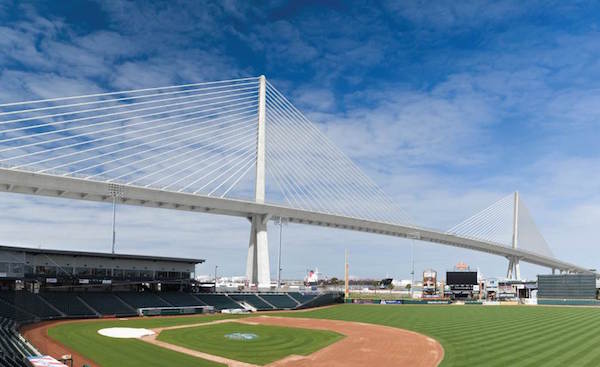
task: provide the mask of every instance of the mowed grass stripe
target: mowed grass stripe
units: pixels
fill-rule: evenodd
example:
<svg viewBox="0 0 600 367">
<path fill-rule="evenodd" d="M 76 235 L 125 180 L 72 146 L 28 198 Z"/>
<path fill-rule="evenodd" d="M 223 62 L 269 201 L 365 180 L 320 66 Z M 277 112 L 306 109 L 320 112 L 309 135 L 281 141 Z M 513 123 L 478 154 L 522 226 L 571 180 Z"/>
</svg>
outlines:
<svg viewBox="0 0 600 367">
<path fill-rule="evenodd" d="M 584 315 L 577 315 L 572 317 L 568 316 L 563 318 L 558 322 L 552 322 L 548 321 L 541 325 L 537 324 L 533 325 L 528 325 L 529 329 L 524 328 L 521 332 L 513 332 L 513 338 L 519 341 L 523 348 L 535 348 L 535 346 L 541 345 L 548 346 L 555 338 L 556 333 L 562 331 L 571 331 L 578 333 L 579 329 L 572 329 L 570 326 L 575 324 L 580 325 L 585 325 L 585 320 L 589 318 Z M 498 344 L 499 347 L 507 347 L 514 343 L 507 340 Z M 568 335 L 563 332 L 562 336 L 566 337 Z"/>
<path fill-rule="evenodd" d="M 594 326 L 587 335 L 579 348 L 574 348 L 570 351 L 567 352 L 559 359 L 563 361 L 563 365 L 567 365 L 569 361 L 575 358 L 579 358 L 581 366 L 596 366 L 600 364 L 600 350 L 598 347 L 597 340 L 591 336 L 596 332 L 595 326 Z"/>
<path fill-rule="evenodd" d="M 249 363 L 262 365 L 279 360 L 290 355 L 308 355 L 344 337 L 336 332 L 286 327 L 265 325 L 252 325 L 233 322 L 180 329 L 166 330 L 159 335 L 158 339 L 162 341 L 210 354 Z M 255 334 L 257 338 L 249 340 L 231 340 L 225 336 L 234 333 Z"/>
<path fill-rule="evenodd" d="M 536 340 L 541 340 L 533 338 L 531 336 L 542 335 L 542 339 L 545 337 L 551 338 L 556 330 L 561 329 L 573 323 L 579 323 L 583 319 L 585 315 L 570 315 L 565 317 L 565 316 L 552 317 L 545 319 L 544 325 L 540 325 L 537 319 L 533 321 L 520 323 L 515 321 L 518 326 L 511 328 L 504 332 L 496 334 L 490 333 L 479 335 L 483 340 L 489 337 L 492 337 L 499 340 L 504 340 L 489 348 L 503 348 L 514 344 L 514 339 L 518 339 L 523 347 L 528 347 Z"/>
<path fill-rule="evenodd" d="M 446 352 L 442 366 L 466 366 L 475 365 L 498 366 L 562 366 L 599 365 L 600 350 L 591 346 L 600 344 L 600 333 L 595 332 L 600 326 L 600 308 L 587 308 L 528 306 L 445 306 L 417 305 L 405 306 L 341 305 L 332 308 L 315 310 L 299 314 L 287 314 L 292 317 L 312 317 L 365 322 L 393 326 L 416 331 L 436 338 L 443 346 Z"/>
<path fill-rule="evenodd" d="M 467 352 L 464 358 L 467 362 L 475 361 L 481 358 L 481 355 L 485 355 L 496 350 L 501 350 L 506 347 L 500 343 L 489 343 L 490 337 L 498 340 L 502 340 L 513 345 L 517 337 L 519 342 L 527 341 L 527 335 L 522 335 L 523 331 L 526 330 L 530 323 L 520 322 L 521 319 L 516 319 L 509 317 L 512 325 L 522 325 L 523 328 L 520 331 L 518 326 L 509 328 L 501 333 L 468 333 L 463 330 L 456 330 L 456 334 L 461 335 L 467 335 L 466 337 L 460 338 L 453 337 L 453 342 L 465 344 L 471 346 L 471 352 Z M 509 358 L 512 359 L 519 357 L 519 352 L 528 350 L 526 346 L 521 344 L 519 350 L 512 352 Z M 486 365 L 497 365 L 502 366 L 505 362 L 501 359 L 494 359 L 496 360 L 486 361 Z M 555 323 L 548 323 L 553 329 L 561 327 Z M 486 330 L 488 326 L 482 323 L 479 330 Z"/>
<path fill-rule="evenodd" d="M 568 329 L 564 336 L 567 340 L 566 342 L 558 341 L 551 342 L 548 338 L 541 343 L 548 345 L 548 347 L 546 351 L 541 350 L 539 355 L 543 354 L 543 360 L 545 365 L 552 366 L 563 366 L 568 365 L 570 360 L 577 357 L 577 349 L 594 334 L 598 333 L 597 325 L 588 322 L 580 329 Z M 592 319 L 589 316 L 588 319 Z"/>
</svg>

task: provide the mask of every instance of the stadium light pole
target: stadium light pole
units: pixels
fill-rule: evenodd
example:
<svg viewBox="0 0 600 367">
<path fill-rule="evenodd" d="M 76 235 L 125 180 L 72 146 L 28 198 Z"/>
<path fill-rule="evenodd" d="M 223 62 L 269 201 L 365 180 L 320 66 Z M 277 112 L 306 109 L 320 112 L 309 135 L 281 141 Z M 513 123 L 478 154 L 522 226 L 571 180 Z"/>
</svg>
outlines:
<svg viewBox="0 0 600 367">
<path fill-rule="evenodd" d="M 281 265 L 282 247 L 282 229 L 283 225 L 288 223 L 284 223 L 284 219 L 280 217 L 278 221 L 279 227 L 279 241 L 278 262 L 278 273 L 277 284 L 277 288 L 278 290 L 281 286 L 281 275 L 282 269 Z"/>
<path fill-rule="evenodd" d="M 411 282 L 410 293 L 410 297 L 413 298 L 414 292 L 414 247 L 414 240 L 411 240 Z"/>
<path fill-rule="evenodd" d="M 419 232 L 416 232 L 412 233 L 408 233 L 407 238 L 411 240 L 411 279 L 410 296 L 412 299 L 414 292 L 414 250 L 415 240 L 420 240 L 421 237 Z"/>
<path fill-rule="evenodd" d="M 217 273 L 218 265 L 215 265 L 214 273 L 215 285 L 215 293 L 217 290 Z"/>
<path fill-rule="evenodd" d="M 112 248 L 111 253 L 115 255 L 116 235 L 116 213 L 117 199 L 123 196 L 123 189 L 119 185 L 113 184 L 109 184 L 108 189 L 109 193 L 113 200 L 112 201 L 113 206 L 112 209 Z"/>
<path fill-rule="evenodd" d="M 116 223 L 116 196 L 113 196 L 112 216 L 112 249 L 111 253 L 115 255 L 116 230 L 116 227 L 115 229 Z"/>
</svg>

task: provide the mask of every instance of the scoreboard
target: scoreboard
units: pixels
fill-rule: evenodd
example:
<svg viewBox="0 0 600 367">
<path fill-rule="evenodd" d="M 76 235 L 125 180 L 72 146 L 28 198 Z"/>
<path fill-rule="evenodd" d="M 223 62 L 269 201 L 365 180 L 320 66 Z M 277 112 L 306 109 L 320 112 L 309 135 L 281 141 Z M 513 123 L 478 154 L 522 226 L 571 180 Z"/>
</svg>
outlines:
<svg viewBox="0 0 600 367">
<path fill-rule="evenodd" d="M 478 286 L 477 275 L 477 271 L 448 271 L 446 274 L 446 283 L 449 287 L 451 291 L 453 299 L 469 299 L 473 297 L 473 293 L 476 292 L 475 286 L 476 288 Z"/>
<path fill-rule="evenodd" d="M 477 278 L 477 271 L 448 271 L 446 274 L 446 284 L 451 286 L 452 285 L 478 285 Z"/>
</svg>

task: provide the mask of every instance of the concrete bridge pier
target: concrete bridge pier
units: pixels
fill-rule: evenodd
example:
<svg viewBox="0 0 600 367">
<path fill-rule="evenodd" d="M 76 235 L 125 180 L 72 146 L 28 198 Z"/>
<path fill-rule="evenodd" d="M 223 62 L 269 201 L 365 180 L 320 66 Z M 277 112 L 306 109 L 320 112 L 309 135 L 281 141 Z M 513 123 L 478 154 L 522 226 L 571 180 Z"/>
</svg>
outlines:
<svg viewBox="0 0 600 367">
<path fill-rule="evenodd" d="M 265 214 L 263 215 L 254 215 L 248 219 L 251 221 L 250 240 L 248 250 L 246 274 L 249 285 L 254 285 L 260 288 L 269 288 L 271 283 L 267 231 L 267 225 L 270 215 Z M 257 127 L 256 162 L 255 197 L 255 202 L 261 204 L 265 202 L 266 168 L 266 82 L 265 76 L 259 76 L 259 97 Z"/>
</svg>

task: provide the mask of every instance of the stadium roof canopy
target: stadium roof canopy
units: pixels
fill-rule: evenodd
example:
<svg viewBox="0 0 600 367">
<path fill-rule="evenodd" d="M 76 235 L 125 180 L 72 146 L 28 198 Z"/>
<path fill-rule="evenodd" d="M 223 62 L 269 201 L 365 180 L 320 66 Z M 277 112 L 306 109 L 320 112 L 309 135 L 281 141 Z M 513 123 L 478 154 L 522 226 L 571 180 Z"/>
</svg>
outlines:
<svg viewBox="0 0 600 367">
<path fill-rule="evenodd" d="M 141 260 L 164 261 L 176 262 L 178 263 L 195 264 L 204 263 L 205 259 L 182 258 L 155 256 L 142 255 L 126 254 L 116 254 L 97 252 L 76 251 L 38 248 L 20 247 L 6 246 L 0 245 L 0 251 L 11 251 L 24 252 L 30 254 L 52 254 L 56 255 L 79 256 L 97 257 L 102 258 L 121 260 Z"/>
</svg>

